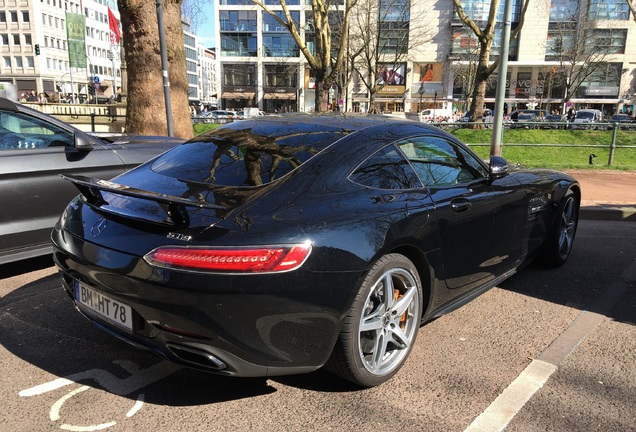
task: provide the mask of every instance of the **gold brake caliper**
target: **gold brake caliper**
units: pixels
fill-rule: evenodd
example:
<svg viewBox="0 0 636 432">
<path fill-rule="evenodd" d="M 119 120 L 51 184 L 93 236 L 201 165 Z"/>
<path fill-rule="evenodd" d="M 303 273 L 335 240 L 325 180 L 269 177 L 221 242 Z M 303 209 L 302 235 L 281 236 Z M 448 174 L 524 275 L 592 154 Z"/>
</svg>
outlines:
<svg viewBox="0 0 636 432">
<path fill-rule="evenodd" d="M 408 313 L 407 309 L 400 318 L 400 328 L 405 331 L 407 317 Z M 397 289 L 394 289 L 394 299 L 396 302 L 405 296 Z"/>
</svg>

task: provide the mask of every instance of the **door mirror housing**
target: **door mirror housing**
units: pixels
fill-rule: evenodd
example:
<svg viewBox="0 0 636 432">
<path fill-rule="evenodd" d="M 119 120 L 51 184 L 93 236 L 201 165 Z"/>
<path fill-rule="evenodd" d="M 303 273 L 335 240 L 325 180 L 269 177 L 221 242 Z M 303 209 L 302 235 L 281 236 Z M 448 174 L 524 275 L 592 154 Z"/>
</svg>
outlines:
<svg viewBox="0 0 636 432">
<path fill-rule="evenodd" d="M 509 174 L 509 167 L 507 162 L 504 158 L 497 156 L 490 156 L 490 164 L 489 171 L 490 179 L 493 180 L 504 177 Z"/>
</svg>

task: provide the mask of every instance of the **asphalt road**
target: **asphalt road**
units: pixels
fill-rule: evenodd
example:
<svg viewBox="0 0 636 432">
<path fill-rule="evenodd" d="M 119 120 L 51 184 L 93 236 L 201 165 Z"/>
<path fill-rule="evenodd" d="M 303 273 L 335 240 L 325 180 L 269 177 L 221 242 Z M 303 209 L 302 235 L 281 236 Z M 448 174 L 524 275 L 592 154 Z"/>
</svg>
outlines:
<svg viewBox="0 0 636 432">
<path fill-rule="evenodd" d="M 485 430 L 532 431 L 636 431 L 636 269 L 636 223 L 595 221 L 581 221 L 572 256 L 563 268 L 552 270 L 531 266 L 464 307 L 423 327 L 409 361 L 396 377 L 379 388 L 360 390 L 321 371 L 312 374 L 271 379 L 236 379 L 220 377 L 173 366 L 102 333 L 75 311 L 47 259 L 0 267 L 0 365 L 0 396 L 3 402 L 0 431 L 98 430 L 119 431 L 448 431 Z"/>
</svg>

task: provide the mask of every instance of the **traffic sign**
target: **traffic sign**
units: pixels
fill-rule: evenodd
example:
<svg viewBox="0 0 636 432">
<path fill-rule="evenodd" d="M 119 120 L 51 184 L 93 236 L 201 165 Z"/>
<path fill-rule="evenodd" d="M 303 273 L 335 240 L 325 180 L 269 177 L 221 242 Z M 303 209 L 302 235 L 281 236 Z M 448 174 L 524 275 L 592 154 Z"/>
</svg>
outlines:
<svg viewBox="0 0 636 432">
<path fill-rule="evenodd" d="M 93 78 L 93 82 L 97 84 L 100 83 L 100 80 L 98 76 L 96 74 Z"/>
</svg>

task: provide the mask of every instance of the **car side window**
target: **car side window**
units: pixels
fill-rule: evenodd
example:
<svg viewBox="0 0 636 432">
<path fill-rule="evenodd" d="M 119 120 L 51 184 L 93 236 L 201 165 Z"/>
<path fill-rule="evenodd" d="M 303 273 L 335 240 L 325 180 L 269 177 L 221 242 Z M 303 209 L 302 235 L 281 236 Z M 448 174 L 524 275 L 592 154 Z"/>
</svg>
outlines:
<svg viewBox="0 0 636 432">
<path fill-rule="evenodd" d="M 386 189 L 391 190 L 404 189 L 421 188 L 422 184 L 412 167 L 395 145 L 390 145 L 375 153 L 362 163 L 349 177 L 350 180 L 356 183 L 376 189 Z"/>
<path fill-rule="evenodd" d="M 5 111 L 0 111 L 0 150 L 7 149 L 26 149 L 47 147 L 72 145 L 74 141 L 74 137 L 73 133 L 55 125 L 34 117 L 21 113 Z"/>
<path fill-rule="evenodd" d="M 399 147 L 412 165 L 415 171 L 425 186 L 440 186 L 460 183 L 486 177 L 488 173 L 482 164 L 471 154 L 457 144 L 440 137 L 426 136 L 422 137 L 415 137 L 398 143 Z"/>
</svg>

